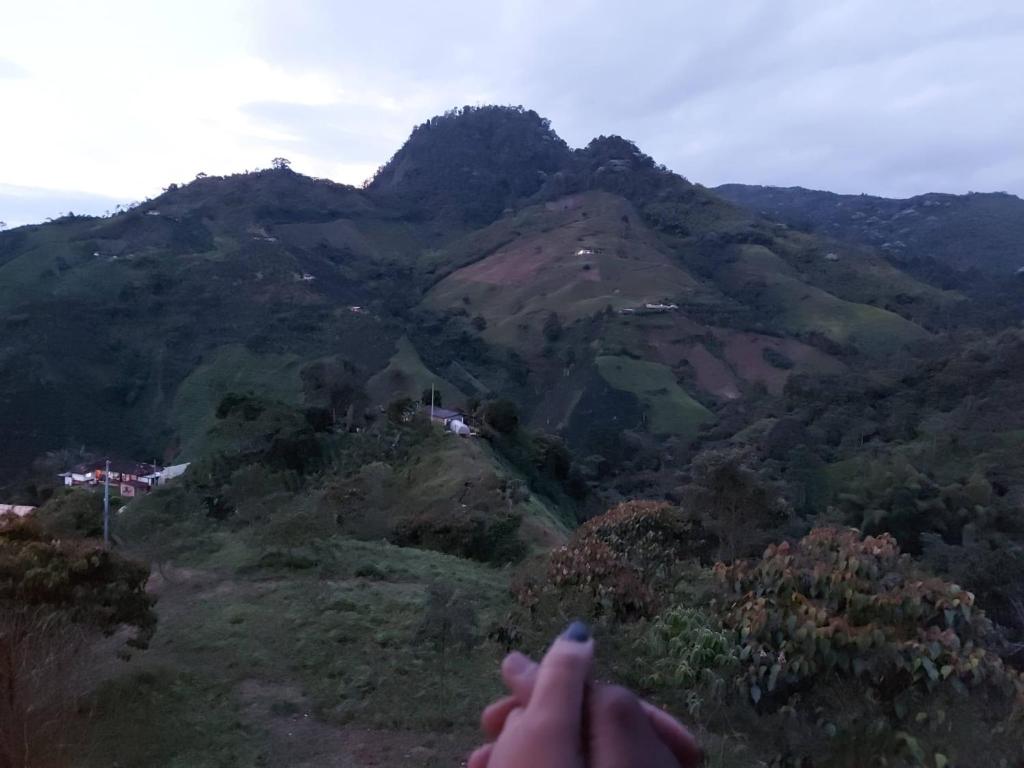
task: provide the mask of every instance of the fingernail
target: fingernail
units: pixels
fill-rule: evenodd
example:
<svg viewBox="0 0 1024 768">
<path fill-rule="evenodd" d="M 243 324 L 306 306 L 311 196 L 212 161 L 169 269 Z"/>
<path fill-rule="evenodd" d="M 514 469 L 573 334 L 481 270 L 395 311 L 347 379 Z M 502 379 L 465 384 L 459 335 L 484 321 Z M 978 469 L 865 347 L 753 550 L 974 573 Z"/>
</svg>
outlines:
<svg viewBox="0 0 1024 768">
<path fill-rule="evenodd" d="M 589 640 L 591 636 L 590 630 L 586 623 L 579 621 L 573 621 L 561 636 L 564 639 L 576 642 L 583 643 Z"/>
<path fill-rule="evenodd" d="M 522 654 L 517 652 L 513 652 L 506 657 L 503 663 L 503 667 L 506 673 L 514 677 L 519 677 L 524 673 L 531 664 L 530 660 Z"/>
</svg>

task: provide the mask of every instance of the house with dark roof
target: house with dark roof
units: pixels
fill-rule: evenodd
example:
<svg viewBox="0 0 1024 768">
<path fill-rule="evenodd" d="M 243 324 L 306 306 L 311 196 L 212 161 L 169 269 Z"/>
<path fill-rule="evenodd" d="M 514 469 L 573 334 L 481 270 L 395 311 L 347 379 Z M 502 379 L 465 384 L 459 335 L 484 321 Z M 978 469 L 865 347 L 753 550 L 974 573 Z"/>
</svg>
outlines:
<svg viewBox="0 0 1024 768">
<path fill-rule="evenodd" d="M 434 406 L 431 410 L 431 420 L 436 423 L 447 424 L 448 421 L 454 419 L 465 420 L 464 414 L 459 411 Z"/>
</svg>

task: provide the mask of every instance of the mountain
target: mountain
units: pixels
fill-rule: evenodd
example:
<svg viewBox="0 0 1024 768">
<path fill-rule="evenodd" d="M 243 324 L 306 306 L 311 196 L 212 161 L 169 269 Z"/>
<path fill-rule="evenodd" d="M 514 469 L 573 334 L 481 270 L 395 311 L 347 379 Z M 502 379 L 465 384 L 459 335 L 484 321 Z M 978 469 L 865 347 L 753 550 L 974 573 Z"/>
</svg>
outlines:
<svg viewBox="0 0 1024 768">
<path fill-rule="evenodd" d="M 966 300 L 958 291 L 935 288 L 896 267 L 878 250 L 835 243 L 764 219 L 669 171 L 622 137 L 599 137 L 581 149 L 570 149 L 540 116 L 521 108 L 482 107 L 456 110 L 422 124 L 364 190 L 306 177 L 283 167 L 226 177 L 201 177 L 109 218 L 74 217 L 0 233 L 0 315 L 5 330 L 1 361 L 0 420 L 10 445 L 1 462 L 6 473 L 24 470 L 44 453 L 83 447 L 143 458 L 185 460 L 203 453 L 202 439 L 219 399 L 229 391 L 256 391 L 299 405 L 310 402 L 309 366 L 328 366 L 376 405 L 437 383 L 448 398 L 485 400 L 504 394 L 518 402 L 531 426 L 563 434 L 581 454 L 620 452 L 623 433 L 692 440 L 722 405 L 764 389 L 778 393 L 793 373 L 833 373 L 929 339 Z"/>
<path fill-rule="evenodd" d="M 865 195 L 844 195 L 795 187 L 780 187 L 734 184 L 715 187 L 716 194 L 738 205 L 798 229 L 838 239 L 877 247 L 895 260 L 932 259 L 960 270 L 975 269 L 997 275 L 1009 275 L 1024 267 L 1024 199 L 1002 192 L 959 195 L 932 193 L 904 199 L 894 199 Z"/>
</svg>

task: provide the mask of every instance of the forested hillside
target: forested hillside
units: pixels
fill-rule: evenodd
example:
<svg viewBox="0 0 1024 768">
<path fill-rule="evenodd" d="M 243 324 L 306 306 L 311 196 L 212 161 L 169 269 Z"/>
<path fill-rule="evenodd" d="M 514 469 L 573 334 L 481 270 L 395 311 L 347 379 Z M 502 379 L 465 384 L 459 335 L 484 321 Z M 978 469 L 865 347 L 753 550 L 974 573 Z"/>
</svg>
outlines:
<svg viewBox="0 0 1024 768">
<path fill-rule="evenodd" d="M 932 259 L 960 270 L 970 269 L 1007 276 L 1024 267 L 1024 252 L 1020 249 L 1024 234 L 1024 200 L 1004 192 L 974 192 L 963 195 L 932 193 L 905 199 L 891 199 L 868 195 L 845 195 L 796 187 L 788 188 L 734 184 L 715 187 L 716 194 L 739 205 L 799 229 L 838 239 L 867 244 L 881 249 L 897 261 Z"/>
</svg>

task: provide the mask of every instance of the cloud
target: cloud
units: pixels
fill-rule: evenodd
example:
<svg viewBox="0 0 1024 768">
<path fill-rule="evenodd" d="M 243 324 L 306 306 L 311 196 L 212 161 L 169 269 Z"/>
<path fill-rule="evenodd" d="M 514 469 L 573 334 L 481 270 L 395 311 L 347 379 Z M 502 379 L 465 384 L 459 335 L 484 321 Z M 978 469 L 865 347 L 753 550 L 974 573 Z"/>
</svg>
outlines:
<svg viewBox="0 0 1024 768">
<path fill-rule="evenodd" d="M 1001 189 L 1024 195 L 1024 100 L 1018 98 L 1017 74 L 1024 69 L 1024 5 L 988 0 L 965 3 L 948 0 L 767 0 L 711 5 L 694 1 L 522 0 L 510 3 L 298 0 L 293 3 L 183 0 L 172 7 L 111 0 L 99 14 L 79 3 L 57 1 L 56 12 L 16 4 L 0 29 L 0 49 L 20 66 L 21 77 L 0 77 L 0 99 L 12 117 L 0 123 L 0 145 L 19 148 L 4 158 L 0 181 L 24 186 L 83 189 L 118 199 L 141 198 L 198 172 L 223 173 L 264 166 L 276 155 L 288 156 L 298 171 L 357 184 L 395 151 L 416 124 L 453 106 L 482 103 L 522 104 L 544 115 L 570 144 L 580 147 L 597 134 L 618 133 L 637 142 L 647 153 L 693 180 L 710 185 L 731 181 L 782 184 L 884 194 Z"/>
<path fill-rule="evenodd" d="M 278 4 L 263 2 L 254 20 L 254 52 L 292 67 L 321 71 L 340 83 L 356 83 L 422 110 L 413 117 L 406 108 L 380 117 L 382 126 L 402 116 L 416 121 L 453 105 L 483 101 L 526 104 L 552 119 L 555 129 L 577 147 L 596 134 L 617 132 L 634 140 L 657 159 L 693 179 L 710 184 L 734 181 L 815 185 L 839 190 L 902 194 L 926 191 L 922 184 L 963 192 L 983 181 L 1024 193 L 1024 140 L 1019 133 L 1024 102 L 1016 98 L 1015 74 L 1024 66 L 1024 8 L 996 2 L 960 3 L 836 1 L 828 4 L 769 0 L 713 7 L 697 2 L 630 3 L 577 0 L 555 4 L 528 0 L 494 9 L 484 4 L 445 0 L 409 8 L 394 2 L 340 6 L 328 0 L 310 0 L 295 14 L 280 13 Z M 935 164 L 946 152 L 951 162 Z"/>
<path fill-rule="evenodd" d="M 0 78 L 9 78 L 11 79 L 24 77 L 28 74 L 24 69 L 14 62 L 8 59 L 0 58 Z"/>
<path fill-rule="evenodd" d="M 100 215 L 113 210 L 117 204 L 129 202 L 78 191 L 60 190 L 0 184 L 0 220 L 9 228 L 40 222 L 70 212 L 89 215 Z"/>
</svg>

